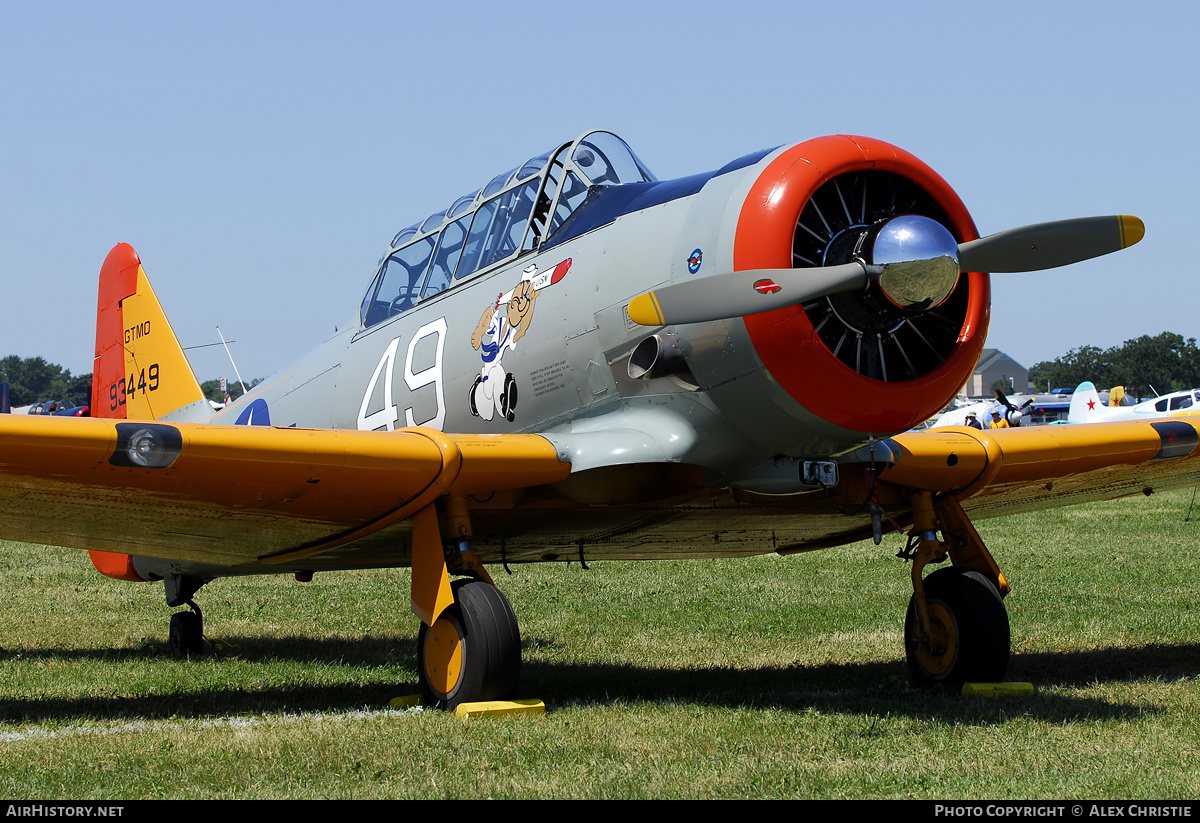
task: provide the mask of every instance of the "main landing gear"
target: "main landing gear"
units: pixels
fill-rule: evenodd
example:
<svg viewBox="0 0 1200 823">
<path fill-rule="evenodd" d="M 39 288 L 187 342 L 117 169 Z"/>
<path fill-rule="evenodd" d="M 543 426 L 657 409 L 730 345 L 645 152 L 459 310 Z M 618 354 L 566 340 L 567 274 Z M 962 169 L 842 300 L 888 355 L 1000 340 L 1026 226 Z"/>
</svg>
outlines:
<svg viewBox="0 0 1200 823">
<path fill-rule="evenodd" d="M 912 578 L 914 591 L 905 618 L 905 651 L 912 680 L 917 686 L 960 688 L 964 682 L 1000 682 L 1004 677 L 1010 653 L 1010 626 L 1002 597 L 1009 592 L 1009 585 L 954 496 L 918 492 L 912 498 L 914 524 L 904 556 L 913 559 Z M 936 571 L 921 579 L 925 565 L 944 561 L 948 553 L 955 565 Z M 937 540 L 936 530 L 940 529 L 945 542 Z"/>
<path fill-rule="evenodd" d="M 194 601 L 194 595 L 207 581 L 201 578 L 188 575 L 174 575 L 164 579 L 167 605 L 171 607 L 187 605 L 192 611 L 180 611 L 171 615 L 169 626 L 169 643 L 173 654 L 180 658 L 188 658 L 200 656 L 204 652 L 203 633 L 203 618 L 201 610 Z"/>
<path fill-rule="evenodd" d="M 517 695 L 521 664 L 521 641 L 516 615 L 470 547 L 471 532 L 464 499 L 452 495 L 426 507 L 413 518 L 413 610 L 422 620 L 417 639 L 417 670 L 425 705 L 450 710 L 463 703 L 514 699 Z M 448 574 L 468 576 L 450 584 Z M 442 534 L 455 535 L 453 542 L 443 542 Z"/>
<path fill-rule="evenodd" d="M 197 610 L 176 612 L 171 615 L 169 626 L 169 642 L 172 652 L 176 657 L 187 658 L 198 656 L 203 653 L 203 620 L 202 615 L 198 607 L 192 606 Z"/>
<path fill-rule="evenodd" d="M 459 703 L 511 699 L 516 696 L 521 666 L 521 644 L 517 618 L 505 596 L 491 584 L 482 580 L 459 580 L 452 585 L 456 603 L 443 611 L 431 628 L 422 623 L 417 640 L 417 661 L 422 692 L 427 705 L 453 710 Z"/>
</svg>

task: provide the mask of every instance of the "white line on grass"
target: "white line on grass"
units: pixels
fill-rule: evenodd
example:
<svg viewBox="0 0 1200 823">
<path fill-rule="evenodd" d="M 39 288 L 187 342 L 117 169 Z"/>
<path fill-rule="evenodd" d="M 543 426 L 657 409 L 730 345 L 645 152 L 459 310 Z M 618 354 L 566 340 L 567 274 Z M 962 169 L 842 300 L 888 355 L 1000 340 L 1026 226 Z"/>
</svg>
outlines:
<svg viewBox="0 0 1200 823">
<path fill-rule="evenodd" d="M 214 728 L 242 729 L 265 723 L 275 724 L 279 723 L 288 724 L 299 722 L 309 723 L 336 720 L 359 720 L 383 717 L 399 717 L 419 713 L 426 710 L 420 706 L 405 710 L 384 709 L 378 710 L 361 710 L 337 713 L 311 713 L 265 717 L 237 717 L 213 719 L 190 722 L 186 720 L 176 721 L 134 721 L 111 727 L 88 725 L 75 726 L 62 729 L 32 729 L 21 732 L 0 732 L 0 743 L 9 743 L 27 740 L 63 738 L 90 735 L 102 736 L 134 732 L 176 731 L 181 724 L 201 729 Z"/>
</svg>

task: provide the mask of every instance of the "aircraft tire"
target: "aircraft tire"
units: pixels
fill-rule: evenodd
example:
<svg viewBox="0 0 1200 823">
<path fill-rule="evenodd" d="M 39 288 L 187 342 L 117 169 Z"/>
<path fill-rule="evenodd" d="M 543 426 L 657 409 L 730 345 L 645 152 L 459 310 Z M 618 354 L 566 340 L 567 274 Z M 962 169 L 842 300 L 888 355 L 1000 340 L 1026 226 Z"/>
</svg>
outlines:
<svg viewBox="0 0 1200 823">
<path fill-rule="evenodd" d="M 452 711 L 460 703 L 511 699 L 516 696 L 521 665 L 521 644 L 517 618 L 507 599 L 496 587 L 478 580 L 460 580 L 452 584 L 456 602 L 441 614 L 432 629 L 422 623 L 417 640 L 417 667 L 426 705 Z"/>
<path fill-rule="evenodd" d="M 965 682 L 1001 682 L 1004 677 L 1010 653 L 1011 638 L 1007 611 L 995 586 L 979 572 L 957 567 L 949 567 L 934 572 L 924 579 L 924 587 L 931 620 L 941 625 L 947 636 L 947 648 L 940 653 L 934 653 L 914 640 L 919 623 L 915 599 L 910 599 L 905 621 L 905 651 L 913 683 L 924 688 L 946 686 L 957 689 Z"/>
<path fill-rule="evenodd" d="M 174 655 L 180 658 L 196 657 L 203 653 L 203 623 L 201 615 L 191 611 L 179 611 L 171 615 L 169 626 L 169 644 Z"/>
</svg>

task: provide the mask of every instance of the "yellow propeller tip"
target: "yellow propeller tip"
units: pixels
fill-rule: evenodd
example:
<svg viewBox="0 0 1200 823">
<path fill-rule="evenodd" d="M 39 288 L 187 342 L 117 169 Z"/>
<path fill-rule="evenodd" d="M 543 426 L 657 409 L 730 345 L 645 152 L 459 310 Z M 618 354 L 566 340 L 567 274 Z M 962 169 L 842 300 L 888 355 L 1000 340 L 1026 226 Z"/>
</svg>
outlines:
<svg viewBox="0 0 1200 823">
<path fill-rule="evenodd" d="M 627 311 L 630 318 L 633 322 L 646 326 L 664 325 L 664 321 L 653 292 L 637 296 L 629 303 Z"/>
<path fill-rule="evenodd" d="M 1145 231 L 1145 227 L 1143 221 L 1135 216 L 1124 215 L 1120 216 L 1122 236 L 1123 240 L 1122 244 L 1122 248 L 1126 248 L 1137 243 L 1144 237 Z"/>
</svg>

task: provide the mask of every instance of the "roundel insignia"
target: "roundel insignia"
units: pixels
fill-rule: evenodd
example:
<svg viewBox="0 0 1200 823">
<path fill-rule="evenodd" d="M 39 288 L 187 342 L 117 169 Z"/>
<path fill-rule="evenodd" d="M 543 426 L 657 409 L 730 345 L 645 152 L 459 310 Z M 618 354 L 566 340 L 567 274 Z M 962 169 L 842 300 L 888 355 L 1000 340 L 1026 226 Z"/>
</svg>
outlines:
<svg viewBox="0 0 1200 823">
<path fill-rule="evenodd" d="M 781 291 L 781 287 L 771 279 L 760 279 L 753 284 L 753 288 L 758 292 L 762 294 L 772 294 Z"/>
<path fill-rule="evenodd" d="M 244 409 L 236 420 L 235 425 L 271 426 L 268 403 L 262 398 L 256 398 Z"/>
<path fill-rule="evenodd" d="M 697 273 L 701 266 L 702 260 L 702 251 L 700 248 L 696 248 L 688 258 L 687 262 L 689 272 L 693 274 Z"/>
</svg>

